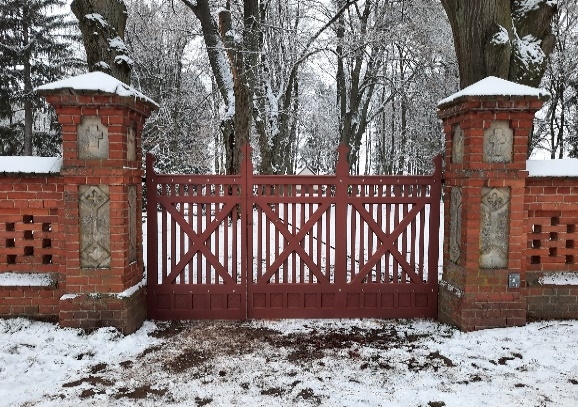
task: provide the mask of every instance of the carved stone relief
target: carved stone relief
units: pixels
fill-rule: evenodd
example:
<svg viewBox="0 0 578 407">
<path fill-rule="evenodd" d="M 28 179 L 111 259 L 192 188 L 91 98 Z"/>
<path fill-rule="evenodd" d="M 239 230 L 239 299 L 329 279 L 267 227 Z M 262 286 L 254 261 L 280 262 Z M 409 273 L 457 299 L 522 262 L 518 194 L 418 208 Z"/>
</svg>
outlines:
<svg viewBox="0 0 578 407">
<path fill-rule="evenodd" d="M 109 268 L 111 259 L 110 248 L 110 210 L 109 187 L 106 185 L 81 185 L 79 189 L 80 241 L 80 260 L 82 268 Z"/>
<path fill-rule="evenodd" d="M 461 246 L 462 200 L 462 192 L 460 187 L 454 187 L 451 189 L 450 208 L 450 223 L 449 246 L 449 256 L 450 260 L 456 264 L 461 255 Z"/>
<path fill-rule="evenodd" d="M 128 219 L 129 223 L 129 263 L 135 262 L 137 257 L 136 238 L 137 234 L 136 221 L 137 199 L 136 186 L 131 184 L 128 188 L 128 195 L 129 215 Z"/>
<path fill-rule="evenodd" d="M 459 125 L 455 126 L 453 131 L 452 150 L 452 163 L 460 164 L 463 162 L 464 150 L 464 135 L 463 131 Z"/>
<path fill-rule="evenodd" d="M 137 160 L 136 159 L 136 145 L 135 130 L 131 127 L 129 127 L 127 133 L 127 159 L 131 161 Z"/>
<path fill-rule="evenodd" d="M 483 160 L 487 163 L 507 163 L 512 162 L 513 142 L 513 131 L 509 126 L 509 122 L 505 121 L 495 121 L 491 123 L 490 128 L 486 129 L 484 133 L 483 154 Z"/>
<path fill-rule="evenodd" d="M 481 228 L 479 248 L 480 250 L 480 267 L 493 269 L 498 268 L 507 268 L 508 262 L 509 236 L 509 225 L 510 209 L 509 211 L 510 192 L 510 188 L 492 188 L 482 187 L 481 214 Z"/>
<path fill-rule="evenodd" d="M 78 134 L 78 155 L 80 159 L 107 159 L 109 156 L 109 145 L 108 130 L 106 126 L 101 123 L 100 117 L 96 116 L 84 116 L 77 128 Z"/>
</svg>

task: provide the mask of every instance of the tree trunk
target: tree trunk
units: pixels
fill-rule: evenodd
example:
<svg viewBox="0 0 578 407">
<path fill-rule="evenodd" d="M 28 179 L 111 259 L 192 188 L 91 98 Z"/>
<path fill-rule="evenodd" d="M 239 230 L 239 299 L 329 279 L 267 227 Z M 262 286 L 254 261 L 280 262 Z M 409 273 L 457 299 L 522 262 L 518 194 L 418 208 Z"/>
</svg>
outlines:
<svg viewBox="0 0 578 407">
<path fill-rule="evenodd" d="M 71 10 L 79 21 L 79 25 L 82 35 L 88 63 L 89 71 L 102 71 L 127 84 L 130 84 L 130 75 L 133 61 L 127 56 L 127 50 L 124 44 L 124 35 L 127 12 L 124 2 L 117 0 L 74 0 L 71 4 Z"/>
<path fill-rule="evenodd" d="M 229 33 L 232 26 L 229 8 L 221 9 L 219 13 L 219 27 L 213 17 L 208 0 L 180 0 L 191 9 L 201 24 L 201 28 L 211 68 L 222 97 L 227 108 L 221 127 L 226 151 L 226 168 L 228 174 L 236 174 L 240 171 L 241 153 L 241 147 L 249 141 L 251 128 L 253 109 L 252 99 L 255 80 L 254 75 L 254 68 L 258 59 L 259 43 L 259 0 L 244 0 L 244 20 L 243 43 L 238 45 Z"/>
<path fill-rule="evenodd" d="M 536 4 L 533 9 L 529 9 L 528 2 L 505 0 L 441 0 L 451 24 L 459 68 L 461 89 L 489 76 L 494 76 L 534 87 L 538 86 L 545 71 L 547 60 L 555 45 L 555 38 L 551 32 L 551 22 L 557 6 L 545 1 Z"/>
<path fill-rule="evenodd" d="M 337 72 L 336 76 L 337 88 L 337 104 L 339 109 L 340 115 L 339 131 L 340 137 L 340 144 L 348 144 L 349 139 L 345 129 L 346 126 L 345 121 L 347 110 L 347 99 L 344 60 L 344 52 L 343 45 L 345 37 L 345 20 L 343 15 L 340 15 L 338 20 L 336 33 L 337 41 L 336 53 L 337 57 Z M 339 8 L 344 7 L 345 0 L 341 0 L 337 2 Z"/>
</svg>

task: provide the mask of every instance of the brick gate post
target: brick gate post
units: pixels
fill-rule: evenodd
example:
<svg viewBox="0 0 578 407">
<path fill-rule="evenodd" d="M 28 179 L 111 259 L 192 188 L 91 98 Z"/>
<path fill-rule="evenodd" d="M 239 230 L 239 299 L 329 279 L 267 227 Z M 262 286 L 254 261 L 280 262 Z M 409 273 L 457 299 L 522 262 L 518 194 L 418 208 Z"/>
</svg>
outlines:
<svg viewBox="0 0 578 407">
<path fill-rule="evenodd" d="M 534 116 L 548 96 L 545 91 L 516 84 L 493 77 L 489 77 L 440 102 L 438 115 L 442 119 L 446 138 L 445 172 L 444 267 L 439 289 L 439 320 L 454 325 L 466 331 L 495 327 L 517 326 L 526 324 L 525 269 L 523 254 L 526 246 L 524 200 L 528 143 L 532 128 Z"/>
<path fill-rule="evenodd" d="M 135 90 L 104 73 L 94 72 L 42 86 L 37 90 L 56 109 L 63 136 L 63 164 L 61 172 L 64 188 L 63 227 L 66 295 L 61 296 L 59 318 L 61 326 L 88 328 L 114 326 L 126 334 L 137 330 L 146 317 L 145 285 L 143 280 L 142 225 L 141 217 L 142 193 L 141 135 L 144 122 L 156 106 L 154 102 Z"/>
</svg>

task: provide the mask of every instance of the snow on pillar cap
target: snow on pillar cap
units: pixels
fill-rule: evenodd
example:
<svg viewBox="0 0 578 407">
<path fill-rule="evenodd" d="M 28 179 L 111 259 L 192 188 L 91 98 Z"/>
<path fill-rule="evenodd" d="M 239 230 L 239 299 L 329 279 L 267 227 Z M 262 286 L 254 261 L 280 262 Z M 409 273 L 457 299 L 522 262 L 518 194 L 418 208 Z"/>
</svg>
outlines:
<svg viewBox="0 0 578 407">
<path fill-rule="evenodd" d="M 111 94 L 126 97 L 132 97 L 147 104 L 153 109 L 158 108 L 158 104 L 140 92 L 115 78 L 103 72 L 95 71 L 40 86 L 36 88 L 36 92 L 41 95 L 60 94 L 84 95 L 105 94 Z"/>
<path fill-rule="evenodd" d="M 546 100 L 550 98 L 550 93 L 545 90 L 515 83 L 497 77 L 491 76 L 483 79 L 442 100 L 438 103 L 438 107 L 442 107 L 456 102 L 461 99 L 465 99 L 469 97 L 496 97 L 500 96 L 505 97 L 534 97 L 541 100 Z"/>
</svg>

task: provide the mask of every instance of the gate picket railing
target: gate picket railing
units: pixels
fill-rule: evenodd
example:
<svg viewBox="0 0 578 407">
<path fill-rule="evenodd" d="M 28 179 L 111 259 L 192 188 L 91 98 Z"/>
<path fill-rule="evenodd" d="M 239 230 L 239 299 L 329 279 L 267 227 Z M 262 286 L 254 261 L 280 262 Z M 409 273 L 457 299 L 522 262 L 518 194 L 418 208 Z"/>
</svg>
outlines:
<svg viewBox="0 0 578 407">
<path fill-rule="evenodd" d="M 426 176 L 350 176 L 347 161 L 347 147 L 339 146 L 336 175 L 314 176 L 288 176 L 254 175 L 251 159 L 244 159 L 240 176 L 161 175 L 154 173 L 152 156 L 147 156 L 148 262 L 148 304 L 150 317 L 160 319 L 182 319 L 213 318 L 218 319 L 328 317 L 435 317 L 437 313 L 437 290 L 441 181 L 441 156 L 436 157 L 434 174 Z M 244 146 L 244 157 L 251 157 L 250 147 Z"/>
</svg>

